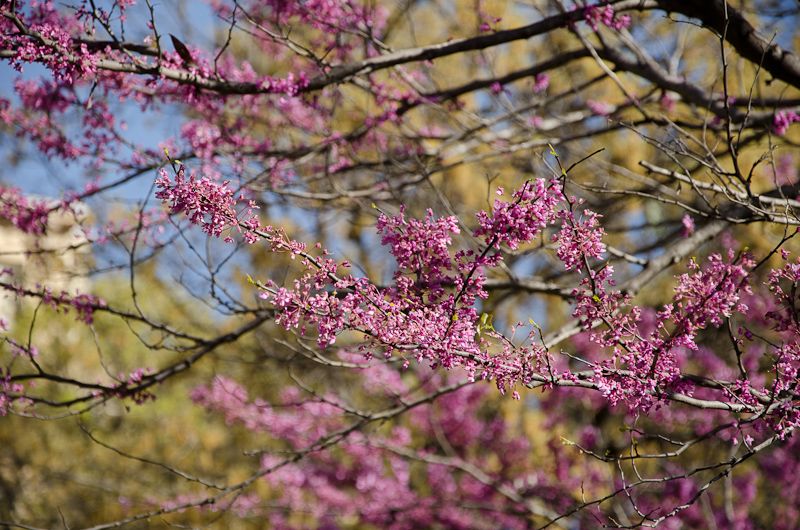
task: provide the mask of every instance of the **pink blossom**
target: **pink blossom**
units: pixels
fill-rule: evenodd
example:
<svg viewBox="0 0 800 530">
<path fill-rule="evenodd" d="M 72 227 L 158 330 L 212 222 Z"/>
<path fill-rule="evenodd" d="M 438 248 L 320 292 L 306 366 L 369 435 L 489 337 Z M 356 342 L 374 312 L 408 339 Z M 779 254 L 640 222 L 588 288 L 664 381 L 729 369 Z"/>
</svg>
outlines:
<svg viewBox="0 0 800 530">
<path fill-rule="evenodd" d="M 237 197 L 227 181 L 220 183 L 213 181 L 207 177 L 196 178 L 193 173 L 186 179 L 185 167 L 180 165 L 173 181 L 164 167 L 159 170 L 159 178 L 155 181 L 159 189 L 155 196 L 170 204 L 170 210 L 172 214 L 185 213 L 193 224 L 198 224 L 209 236 L 220 237 L 224 232 L 232 229 L 244 233 L 247 241 L 251 244 L 257 240 L 255 233 L 261 227 L 253 210 L 255 206 L 252 202 L 244 201 L 241 197 Z M 240 202 L 245 202 L 246 206 L 241 214 L 235 209 Z M 230 236 L 226 236 L 226 241 L 231 241 Z"/>
<path fill-rule="evenodd" d="M 682 228 L 682 234 L 684 237 L 688 237 L 692 235 L 695 230 L 695 224 L 693 219 L 688 213 L 683 216 L 681 220 Z"/>
<path fill-rule="evenodd" d="M 564 264 L 567 270 L 578 268 L 580 263 L 586 259 L 599 259 L 605 251 L 605 246 L 602 242 L 604 232 L 599 223 L 597 214 L 589 210 L 585 210 L 582 216 L 576 218 L 571 212 L 565 210 L 560 213 L 560 217 L 564 220 L 561 230 L 553 236 L 553 240 L 558 244 L 557 255 Z"/>
<path fill-rule="evenodd" d="M 659 104 L 665 112 L 671 112 L 675 110 L 676 104 L 676 100 L 674 96 L 668 92 L 665 91 L 662 95 L 659 100 Z"/>
<path fill-rule="evenodd" d="M 46 232 L 49 215 L 53 209 L 51 204 L 44 200 L 32 200 L 25 196 L 17 189 L 0 185 L 0 217 L 5 219 L 24 232 L 35 235 L 41 235 Z"/>
<path fill-rule="evenodd" d="M 533 92 L 538 94 L 545 91 L 549 87 L 550 81 L 549 75 L 546 73 L 540 73 L 535 76 L 534 81 L 532 87 Z"/>
<path fill-rule="evenodd" d="M 595 31 L 597 31 L 599 23 L 618 31 L 629 27 L 631 23 L 631 19 L 629 15 L 616 16 L 614 9 L 611 4 L 607 4 L 602 7 L 598 4 L 585 7 L 583 12 L 586 23 Z"/>
<path fill-rule="evenodd" d="M 589 110 L 593 113 L 598 116 L 609 116 L 616 110 L 616 106 L 608 103 L 600 102 L 593 100 L 587 100 L 586 105 Z"/>
<path fill-rule="evenodd" d="M 788 130 L 790 125 L 795 122 L 800 121 L 800 115 L 793 111 L 780 111 L 775 114 L 773 122 L 773 130 L 777 135 L 781 136 L 785 135 Z"/>
<path fill-rule="evenodd" d="M 547 182 L 541 178 L 527 183 L 513 194 L 511 202 L 496 199 L 491 213 L 481 211 L 476 216 L 480 226 L 475 230 L 474 236 L 483 237 L 487 244 L 498 247 L 505 244 L 512 249 L 518 248 L 520 244 L 529 242 L 547 226 L 555 220 L 557 208 L 563 197 L 558 183 L 554 181 Z"/>
</svg>

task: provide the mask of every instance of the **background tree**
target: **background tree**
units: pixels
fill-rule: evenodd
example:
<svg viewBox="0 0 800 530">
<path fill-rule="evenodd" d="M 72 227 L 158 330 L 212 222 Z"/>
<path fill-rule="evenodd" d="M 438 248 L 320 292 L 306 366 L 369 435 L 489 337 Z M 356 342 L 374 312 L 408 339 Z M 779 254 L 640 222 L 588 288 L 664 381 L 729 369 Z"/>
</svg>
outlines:
<svg viewBox="0 0 800 530">
<path fill-rule="evenodd" d="M 4 61 L 0 107 L 6 168 L 0 176 L 0 216 L 5 220 L 2 327 L 0 516 L 5 527 L 113 528 L 179 524 L 242 527 L 410 528 L 566 528 L 623 527 L 796 528 L 800 523 L 798 457 L 800 338 L 796 133 L 800 63 L 793 51 L 799 7 L 793 2 L 551 1 L 501 2 L 214 1 L 204 4 L 88 0 L 62 6 L 49 2 L 0 2 L 0 56 Z"/>
</svg>

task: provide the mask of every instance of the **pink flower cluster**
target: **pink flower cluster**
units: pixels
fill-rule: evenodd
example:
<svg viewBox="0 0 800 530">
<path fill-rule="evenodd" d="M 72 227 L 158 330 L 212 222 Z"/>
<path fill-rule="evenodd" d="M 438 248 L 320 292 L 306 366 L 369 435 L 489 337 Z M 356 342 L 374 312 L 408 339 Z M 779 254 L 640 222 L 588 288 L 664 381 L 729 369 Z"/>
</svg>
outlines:
<svg viewBox="0 0 800 530">
<path fill-rule="evenodd" d="M 390 12 L 383 6 L 376 6 L 370 2 L 331 0 L 312 0 L 300 2 L 281 0 L 272 0 L 262 1 L 248 0 L 240 5 L 255 20 L 269 26 L 287 27 L 296 23 L 319 31 L 319 36 L 312 43 L 322 49 L 326 49 L 336 55 L 338 59 L 343 59 L 354 48 L 347 36 L 362 32 L 381 33 Z M 210 4 L 224 17 L 229 17 L 231 12 L 230 3 L 219 0 L 212 0 Z"/>
<path fill-rule="evenodd" d="M 688 213 L 683 216 L 681 220 L 682 230 L 682 234 L 684 237 L 688 237 L 692 235 L 695 231 L 695 223 L 692 217 Z"/>
<path fill-rule="evenodd" d="M 611 358 L 597 364 L 594 382 L 613 403 L 624 401 L 634 410 L 646 410 L 671 391 L 679 390 L 680 367 L 685 361 L 688 353 L 699 349 L 696 339 L 698 332 L 708 326 L 718 327 L 735 312 L 744 313 L 749 309 L 741 300 L 742 295 L 752 292 L 747 282 L 749 271 L 755 263 L 749 255 L 736 256 L 731 252 L 726 261 L 716 254 L 709 257 L 704 268 L 693 262 L 690 266 L 693 273 L 680 275 L 673 302 L 659 311 L 653 332 L 642 334 L 640 329 L 641 310 L 633 305 L 628 312 L 623 309 L 630 301 L 618 292 L 607 292 L 596 276 L 593 290 L 589 290 L 590 282 L 584 282 L 588 289 L 583 293 L 578 293 L 579 300 L 576 315 L 585 318 L 587 330 L 591 323 L 600 321 L 605 325 L 603 330 L 591 334 L 592 340 L 613 350 Z M 608 276 L 602 274 L 604 281 L 608 281 Z M 621 366 L 629 371 L 620 370 Z"/>
<path fill-rule="evenodd" d="M 318 344 L 323 347 L 333 344 L 338 334 L 348 328 L 365 334 L 366 342 L 361 346 L 364 352 L 381 351 L 388 355 L 395 351 L 447 367 L 465 364 L 462 354 L 478 354 L 474 338 L 475 309 L 471 305 L 480 288 L 480 282 L 477 278 L 464 287 L 461 298 L 446 293 L 443 286 L 449 283 L 462 287 L 464 282 L 457 283 L 460 277 L 444 274 L 456 266 L 438 250 L 441 224 L 430 217 L 428 225 L 421 223 L 415 227 L 434 235 L 429 248 L 418 257 L 407 253 L 409 249 L 404 243 L 405 234 L 399 231 L 414 229 L 402 224 L 402 219 L 385 220 L 384 230 L 391 226 L 394 231 L 384 237 L 391 242 L 406 268 L 401 268 L 395 275 L 395 285 L 382 291 L 365 279 L 346 276 L 339 278 L 335 274 L 339 265 L 325 254 L 320 258 L 303 257 L 301 261 L 308 271 L 295 281 L 292 289 L 270 287 L 262 296 L 271 301 L 279 311 L 277 322 L 287 328 L 298 328 L 305 334 L 307 323 L 316 327 Z M 411 278 L 417 274 L 417 283 Z"/>
<path fill-rule="evenodd" d="M 159 189 L 155 196 L 170 204 L 171 214 L 185 213 L 191 222 L 201 227 L 204 232 L 211 236 L 220 237 L 224 232 L 232 230 L 240 232 L 248 243 L 253 243 L 260 238 L 255 232 L 261 227 L 254 210 L 257 206 L 251 201 L 245 201 L 243 196 L 237 196 L 229 186 L 229 181 L 218 183 L 207 177 L 197 178 L 192 172 L 187 179 L 185 166 L 179 165 L 173 182 L 165 168 L 161 168 L 156 184 Z M 235 207 L 244 200 L 246 206 L 241 215 Z M 233 240 L 231 236 L 226 236 L 224 241 L 229 242 Z"/>
<path fill-rule="evenodd" d="M 428 210 L 425 220 L 407 219 L 405 215 L 405 207 L 401 206 L 399 215 L 395 216 L 380 215 L 376 223 L 376 229 L 381 235 L 381 243 L 389 248 L 396 261 L 398 266 L 416 274 L 419 281 L 428 284 L 435 279 L 440 279 L 444 272 L 453 269 L 450 247 L 452 243 L 452 235 L 460 233 L 458 219 L 452 216 L 435 219 L 433 211 Z"/>
<path fill-rule="evenodd" d="M 262 79 L 260 84 L 262 89 L 272 94 L 283 94 L 291 97 L 295 96 L 308 85 L 309 80 L 305 72 L 301 72 L 296 76 L 291 72 L 284 78 L 266 77 Z"/>
<path fill-rule="evenodd" d="M 16 188 L 0 185 L 0 217 L 8 221 L 19 229 L 28 234 L 41 235 L 46 232 L 49 214 L 53 206 L 44 200 L 34 200 L 27 197 Z"/>
<path fill-rule="evenodd" d="M 484 238 L 487 245 L 498 249 L 504 244 L 513 250 L 518 248 L 520 244 L 530 241 L 555 220 L 557 210 L 563 199 L 559 182 L 554 180 L 548 182 L 541 178 L 527 183 L 513 194 L 511 203 L 496 198 L 491 214 L 483 211 L 476 214 L 479 226 L 474 232 L 475 236 Z"/>
<path fill-rule="evenodd" d="M 550 76 L 546 73 L 540 73 L 535 76 L 534 81 L 532 87 L 533 92 L 537 94 L 544 92 L 549 86 L 550 82 Z"/>
<path fill-rule="evenodd" d="M 627 15 L 616 16 L 613 6 L 609 4 L 602 6 L 598 4 L 585 7 L 583 11 L 585 21 L 594 31 L 598 30 L 599 24 L 601 24 L 618 31 L 629 27 L 631 23 L 631 17 Z"/>
<path fill-rule="evenodd" d="M 356 430 L 339 442 L 335 451 L 313 451 L 300 461 L 287 463 L 280 451 L 262 456 L 261 468 L 270 472 L 262 479 L 275 488 L 277 502 L 290 512 L 302 510 L 322 525 L 338 527 L 344 519 L 375 527 L 399 530 L 433 527 L 464 529 L 494 525 L 520 530 L 526 527 L 525 518 L 511 514 L 514 503 L 497 491 L 498 485 L 510 487 L 510 478 L 524 471 L 541 487 L 559 488 L 558 480 L 526 464 L 529 445 L 524 437 L 514 435 L 501 414 L 474 414 L 485 400 L 486 386 L 471 385 L 437 399 L 435 404 L 422 405 L 411 410 L 407 424 L 393 424 L 380 431 Z M 191 394 L 194 402 L 223 416 L 226 422 L 239 424 L 256 433 L 265 433 L 290 451 L 302 451 L 349 424 L 348 416 L 335 395 L 305 396 L 295 388 L 284 390 L 276 406 L 260 398 L 251 399 L 245 389 L 230 379 L 217 377 L 209 385 L 196 388 Z M 410 390 L 396 371 L 385 365 L 364 363 L 372 376 L 388 385 L 372 389 L 378 403 L 385 394 L 404 395 Z M 482 482 L 470 474 L 455 472 L 461 455 L 476 454 L 469 464 L 491 478 L 492 483 Z M 434 447 L 414 448 L 414 439 L 431 439 L 434 434 L 447 443 L 451 453 L 448 458 Z M 295 528 L 281 510 L 269 510 L 270 524 L 276 528 Z M 250 506 L 249 515 L 265 515 L 264 508 L 257 502 Z M 472 501 L 490 510 L 487 514 L 462 506 Z M 433 390 L 440 377 L 423 385 L 426 390 Z M 419 462 L 415 465 L 409 454 L 419 454 Z M 348 356 L 356 363 L 358 357 Z"/>
<path fill-rule="evenodd" d="M 4 17 L 0 18 L 0 47 L 13 52 L 10 61 L 17 70 L 21 71 L 25 63 L 42 63 L 52 71 L 56 80 L 68 84 L 74 83 L 78 78 L 95 72 L 96 58 L 90 53 L 85 45 L 73 46 L 71 33 L 81 31 L 81 24 L 78 17 L 61 15 L 56 9 L 53 1 L 33 2 L 26 16 L 19 14 L 28 28 L 27 34 L 21 33 L 11 20 Z"/>
<path fill-rule="evenodd" d="M 575 304 L 574 316 L 580 320 L 597 352 L 606 352 L 591 361 L 595 373 L 589 380 L 611 404 L 623 404 L 631 410 L 656 410 L 673 391 L 712 397 L 707 389 L 695 389 L 681 375 L 686 362 L 707 362 L 710 358 L 698 343 L 697 334 L 708 327 L 718 327 L 735 314 L 749 311 L 743 297 L 751 296 L 748 278 L 755 261 L 747 254 L 709 257 L 703 266 L 691 261 L 690 272 L 679 277 L 673 301 L 651 318 L 643 319 L 641 309 L 631 304 L 630 297 L 614 288 L 613 267 L 600 264 L 605 248 L 598 214 L 587 210 L 576 216 L 572 208 L 579 200 L 565 201 L 559 182 L 540 180 L 526 184 L 507 201 L 497 199 L 491 212 L 478 212 L 474 234 L 485 242 L 485 252 L 452 249 L 461 230 L 455 217 L 437 217 L 429 210 L 423 219 L 408 218 L 404 208 L 395 216 L 380 214 L 377 225 L 381 240 L 398 263 L 392 286 L 380 288 L 363 278 L 337 275 L 350 265 L 333 261 L 324 250 L 318 259 L 306 253 L 305 247 L 271 226 L 263 229 L 273 251 L 293 253 L 307 271 L 294 281 L 291 288 L 265 284 L 262 296 L 276 306 L 278 324 L 307 333 L 312 325 L 320 347 L 329 347 L 344 330 L 359 331 L 365 339 L 358 349 L 368 357 L 377 352 L 425 361 L 433 367 L 464 368 L 473 376 L 494 380 L 501 392 L 532 381 L 535 373 L 570 380 L 578 377 L 562 365 L 555 373 L 549 352 L 543 346 L 514 346 L 492 328 L 479 325 L 475 302 L 486 295 L 483 288 L 487 270 L 501 263 L 500 245 L 514 249 L 530 241 L 553 224 L 561 227 L 553 236 L 557 255 L 567 270 L 575 271 L 583 277 L 573 293 Z M 791 395 L 791 381 L 796 380 L 800 358 L 795 340 L 775 349 L 774 389 L 757 380 L 736 380 L 736 374 L 726 375 L 740 386 L 723 391 L 732 402 L 758 406 L 754 393 Z M 796 406 L 789 398 L 774 408 L 767 422 L 779 433 L 788 433 L 800 422 Z M 772 291 L 781 298 L 781 281 L 796 282 L 800 265 L 792 264 L 773 274 Z M 793 326 L 789 313 L 771 312 L 779 330 Z M 226 192 L 222 194 L 230 206 L 231 194 Z"/>
<path fill-rule="evenodd" d="M 673 300 L 645 324 L 640 307 L 631 304 L 630 296 L 615 289 L 614 268 L 602 261 L 606 249 L 599 215 L 589 210 L 573 213 L 580 200 L 564 197 L 559 180 L 536 180 L 525 184 L 507 200 L 497 199 L 491 212 L 479 211 L 474 235 L 483 241 L 483 251 L 453 248 L 461 227 L 455 217 L 437 217 L 429 210 L 423 219 L 408 218 L 404 207 L 397 215 L 380 214 L 375 228 L 397 264 L 391 285 L 384 287 L 339 271 L 350 269 L 348 262 L 337 263 L 325 250 L 317 257 L 273 227 L 260 228 L 259 236 L 267 239 L 274 252 L 290 252 L 306 270 L 288 287 L 268 282 L 262 286 L 262 297 L 276 308 L 278 325 L 307 334 L 313 329 L 320 347 L 329 348 L 345 330 L 362 334 L 359 350 L 368 357 L 379 352 L 388 357 L 398 355 L 448 369 L 461 367 L 473 376 L 493 380 L 503 393 L 519 384 L 529 384 L 538 372 L 570 380 L 578 377 L 567 369 L 554 372 L 548 351 L 542 346 L 515 346 L 480 321 L 476 302 L 485 296 L 486 273 L 502 261 L 501 247 L 516 249 L 529 242 L 551 226 L 560 226 L 552 237 L 556 255 L 566 268 L 582 277 L 573 292 L 575 316 L 604 355 L 590 362 L 595 374 L 589 379 L 612 404 L 622 403 L 634 410 L 647 410 L 662 402 L 671 392 L 691 390 L 681 376 L 681 367 L 700 349 L 696 336 L 707 327 L 720 327 L 735 313 L 745 314 L 749 309 L 743 298 L 752 294 L 748 279 L 755 262 L 749 254 L 711 255 L 702 266 L 692 260 L 688 273 L 679 276 Z M 226 185 L 183 178 L 181 173 L 175 183 L 160 177 L 161 198 L 171 202 L 173 211 L 185 211 L 212 236 L 235 224 L 234 195 Z M 779 351 L 780 361 L 775 371 L 789 381 L 796 370 L 796 349 L 789 345 Z M 780 280 L 794 278 L 795 264 L 773 275 L 772 290 L 780 296 Z M 794 325 L 788 317 L 773 314 L 780 330 Z M 730 394 L 730 399 L 747 402 L 746 397 Z"/>
<path fill-rule="evenodd" d="M 13 382 L 9 371 L 2 368 L 0 368 L 0 417 L 7 415 L 10 408 L 14 402 L 19 401 L 21 392 L 22 393 L 24 388 L 21 384 Z"/>
<path fill-rule="evenodd" d="M 793 111 L 780 111 L 775 114 L 773 121 L 773 129 L 775 133 L 780 136 L 785 135 L 789 127 L 792 123 L 800 121 L 800 114 Z"/>
<path fill-rule="evenodd" d="M 777 301 L 776 307 L 767 313 L 767 317 L 786 339 L 785 343 L 777 347 L 773 355 L 775 359 L 774 370 L 774 380 L 771 388 L 766 389 L 781 399 L 778 406 L 780 414 L 771 421 L 774 429 L 783 435 L 788 434 L 793 429 L 800 428 L 800 401 L 797 396 L 797 382 L 800 375 L 800 321 L 798 320 L 797 293 L 800 288 L 800 258 L 789 261 L 782 268 L 771 270 L 767 283 L 772 294 Z M 788 259 L 788 254 L 784 253 L 784 259 Z"/>
<path fill-rule="evenodd" d="M 694 260 L 689 261 L 688 268 L 694 273 L 679 275 L 672 307 L 665 308 L 665 313 L 671 316 L 672 310 L 678 311 L 683 315 L 676 322 L 681 324 L 681 331 L 693 338 L 696 330 L 701 329 L 710 324 L 716 327 L 722 325 L 724 318 L 730 317 L 733 312 L 744 313 L 749 309 L 741 300 L 741 296 L 752 292 L 748 282 L 749 271 L 755 264 L 753 257 L 747 253 L 737 256 L 729 249 L 727 262 L 718 254 L 711 255 L 708 259 L 705 268 L 701 269 L 700 265 Z"/>
<path fill-rule="evenodd" d="M 42 292 L 41 297 L 43 303 L 55 309 L 60 309 L 65 311 L 70 308 L 76 311 L 78 320 L 79 320 L 90 326 L 94 321 L 94 314 L 96 310 L 106 307 L 106 302 L 98 297 L 87 293 L 81 293 L 72 295 L 64 291 L 57 295 L 53 294 L 50 289 L 45 287 Z"/>
<path fill-rule="evenodd" d="M 604 231 L 598 221 L 599 215 L 589 210 L 584 210 L 583 216 L 577 217 L 569 210 L 562 210 L 558 216 L 564 220 L 561 230 L 552 239 L 558 244 L 557 255 L 568 270 L 579 269 L 581 264 L 587 259 L 600 259 L 606 250 L 605 246 L 602 242 Z"/>
<path fill-rule="evenodd" d="M 336 275 L 338 269 L 349 267 L 346 263 L 339 264 L 327 257 L 326 251 L 319 259 L 304 255 L 301 261 L 307 272 L 295 281 L 292 289 L 268 285 L 262 296 L 272 302 L 278 311 L 277 322 L 288 329 L 297 328 L 305 334 L 307 323 L 316 328 L 318 342 L 323 348 L 333 344 L 338 334 L 347 329 L 361 332 L 366 340 L 360 348 L 367 354 L 380 350 L 386 355 L 396 353 L 447 368 L 462 366 L 474 373 L 480 370 L 483 377 L 495 378 L 500 386 L 519 380 L 525 367 L 517 367 L 512 376 L 507 367 L 498 365 L 496 370 L 482 371 L 498 360 L 483 352 L 475 335 L 475 326 L 478 316 L 474 306 L 476 299 L 487 296 L 482 286 L 486 276 L 483 268 L 496 265 L 501 257 L 487 253 L 496 247 L 490 244 L 481 255 L 471 250 L 451 251 L 452 237 L 461 231 L 454 217 L 436 218 L 430 211 L 423 220 L 408 219 L 402 209 L 397 216 L 380 215 L 377 226 L 383 242 L 396 259 L 398 268 L 394 275 L 394 285 L 380 289 L 365 279 Z M 502 201 L 498 202 L 498 215 L 494 221 L 499 223 L 500 215 L 533 215 L 537 207 L 532 206 L 534 192 L 529 189 L 517 194 L 517 210 L 510 211 Z M 524 220 L 516 220 L 515 227 L 504 227 L 505 241 L 518 242 L 518 237 L 533 237 Z M 494 236 L 487 232 L 484 236 L 490 241 Z M 485 216 L 485 221 L 491 225 L 491 217 Z M 543 187 L 539 193 L 546 195 Z"/>
<path fill-rule="evenodd" d="M 121 399 L 128 398 L 132 399 L 137 405 L 141 405 L 149 401 L 154 401 L 156 398 L 155 394 L 140 387 L 141 384 L 146 376 L 152 373 L 152 370 L 148 368 L 138 368 L 126 375 L 121 373 L 117 378 L 119 382 L 112 391 L 112 395 Z"/>
</svg>

